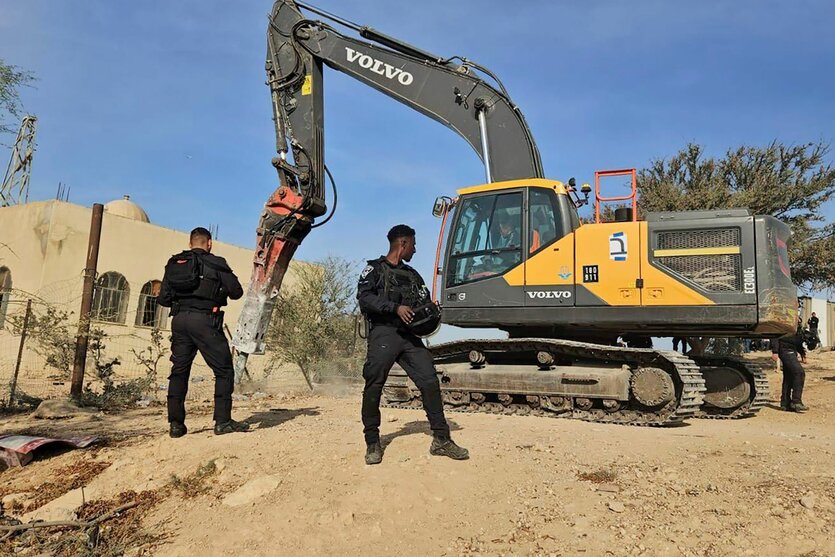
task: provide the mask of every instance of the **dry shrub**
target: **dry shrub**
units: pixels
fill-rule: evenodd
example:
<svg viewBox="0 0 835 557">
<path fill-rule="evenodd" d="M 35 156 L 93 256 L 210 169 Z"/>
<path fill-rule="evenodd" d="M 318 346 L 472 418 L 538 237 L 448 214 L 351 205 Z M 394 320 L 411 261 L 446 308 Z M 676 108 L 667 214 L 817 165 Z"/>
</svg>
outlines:
<svg viewBox="0 0 835 557">
<path fill-rule="evenodd" d="M 617 477 L 617 473 L 614 470 L 602 468 L 591 472 L 577 473 L 578 478 L 582 480 L 591 482 L 596 484 L 611 483 L 615 481 Z"/>
<path fill-rule="evenodd" d="M 201 465 L 195 472 L 185 477 L 181 478 L 173 474 L 169 484 L 172 488 L 178 491 L 186 498 L 191 498 L 208 493 L 211 489 L 211 485 L 207 484 L 206 480 L 217 473 L 217 468 L 213 459 L 205 464 Z"/>
</svg>

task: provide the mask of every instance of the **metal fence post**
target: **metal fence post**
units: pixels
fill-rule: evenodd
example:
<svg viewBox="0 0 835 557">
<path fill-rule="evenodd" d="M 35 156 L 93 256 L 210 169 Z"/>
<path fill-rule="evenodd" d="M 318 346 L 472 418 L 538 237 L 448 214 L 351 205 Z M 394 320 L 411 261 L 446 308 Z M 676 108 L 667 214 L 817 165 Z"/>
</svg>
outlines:
<svg viewBox="0 0 835 557">
<path fill-rule="evenodd" d="M 22 362 L 25 342 L 27 334 L 30 317 L 31 315 L 32 301 L 30 298 L 27 302 L 22 329 L 18 353 L 10 389 L 9 401 L 8 406 L 11 407 L 14 403 L 20 367 Z"/>
<path fill-rule="evenodd" d="M 91 313 L 95 278 L 96 274 L 103 216 L 103 205 L 98 203 L 93 205 L 86 266 L 84 272 L 84 281 L 75 352 L 70 394 L 75 401 L 81 398 L 88 346 Z"/>
</svg>

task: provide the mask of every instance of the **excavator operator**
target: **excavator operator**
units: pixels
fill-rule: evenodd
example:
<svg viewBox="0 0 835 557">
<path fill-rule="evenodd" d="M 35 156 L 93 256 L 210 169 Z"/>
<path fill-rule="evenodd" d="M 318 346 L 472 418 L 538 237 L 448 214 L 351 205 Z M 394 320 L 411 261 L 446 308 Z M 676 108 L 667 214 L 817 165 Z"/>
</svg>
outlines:
<svg viewBox="0 0 835 557">
<path fill-rule="evenodd" d="M 414 319 L 412 293 L 427 289 L 423 280 L 413 268 L 403 262 L 409 262 L 416 251 L 415 230 L 405 224 L 395 226 L 388 232 L 389 248 L 388 255 L 369 261 L 359 279 L 357 296 L 360 308 L 370 326 L 367 355 L 363 370 L 364 386 L 361 412 L 367 449 L 365 457 L 366 464 L 380 464 L 383 456 L 379 430 L 381 419 L 379 407 L 383 388 L 393 364 L 397 362 L 406 372 L 420 391 L 423 405 L 433 434 L 430 454 L 450 457 L 456 460 L 466 460 L 469 456 L 468 451 L 451 441 L 449 427 L 445 418 L 439 382 L 430 352 L 419 337 L 410 331 L 409 325 Z"/>
</svg>

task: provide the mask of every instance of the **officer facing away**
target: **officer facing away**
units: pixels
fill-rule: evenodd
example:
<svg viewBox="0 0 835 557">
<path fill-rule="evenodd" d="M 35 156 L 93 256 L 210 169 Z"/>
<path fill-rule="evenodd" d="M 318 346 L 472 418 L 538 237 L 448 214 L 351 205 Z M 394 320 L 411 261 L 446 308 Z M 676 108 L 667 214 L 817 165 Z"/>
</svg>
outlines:
<svg viewBox="0 0 835 557">
<path fill-rule="evenodd" d="M 783 379 L 780 404 L 783 411 L 803 412 L 809 409 L 802 402 L 802 394 L 805 381 L 805 372 L 798 358 L 799 354 L 803 363 L 806 364 L 806 354 L 803 344 L 803 335 L 799 325 L 795 335 L 786 335 L 777 339 L 771 339 L 772 359 L 776 362 L 778 357 L 782 364 Z"/>
<path fill-rule="evenodd" d="M 404 263 L 411 260 L 416 251 L 415 230 L 404 224 L 394 226 L 388 233 L 389 250 L 387 255 L 368 262 L 359 279 L 357 296 L 361 310 L 369 322 L 368 349 L 363 371 L 365 381 L 361 413 L 367 450 L 364 461 L 369 465 L 381 463 L 383 454 L 379 431 L 381 416 L 379 408 L 382 392 L 390 370 L 395 362 L 402 367 L 421 392 L 422 402 L 434 436 L 429 454 L 445 456 L 458 460 L 469 458 L 468 451 L 451 441 L 449 427 L 444 415 L 440 387 L 430 352 L 419 338 L 409 330 L 408 325 L 413 321 L 414 313 L 408 303 L 408 292 L 426 288 L 424 281 L 414 269 Z"/>
<path fill-rule="evenodd" d="M 171 308 L 172 322 L 171 370 L 168 393 L 168 417 L 171 438 L 181 437 L 187 433 L 185 423 L 185 402 L 192 363 L 198 350 L 215 375 L 214 416 L 216 435 L 245 431 L 249 428 L 248 424 L 232 420 L 231 413 L 234 373 L 231 354 L 223 329 L 223 312 L 219 309 L 227 303 L 227 298 L 238 299 L 243 295 L 242 286 L 224 259 L 211 254 L 212 244 L 211 234 L 206 228 L 198 227 L 191 231 L 189 249 L 171 257 L 166 266 L 158 303 Z"/>
</svg>

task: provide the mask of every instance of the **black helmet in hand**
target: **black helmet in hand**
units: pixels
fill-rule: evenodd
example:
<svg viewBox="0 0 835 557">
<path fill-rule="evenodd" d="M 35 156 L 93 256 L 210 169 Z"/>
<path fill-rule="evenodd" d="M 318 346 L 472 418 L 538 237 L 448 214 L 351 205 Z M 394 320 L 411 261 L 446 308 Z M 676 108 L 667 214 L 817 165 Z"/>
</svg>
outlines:
<svg viewBox="0 0 835 557">
<path fill-rule="evenodd" d="M 441 322 L 441 314 L 440 309 L 436 303 L 430 302 L 411 308 L 414 314 L 414 318 L 407 326 L 410 331 L 417 336 L 422 337 L 426 337 L 432 335 L 439 329 Z"/>
</svg>

